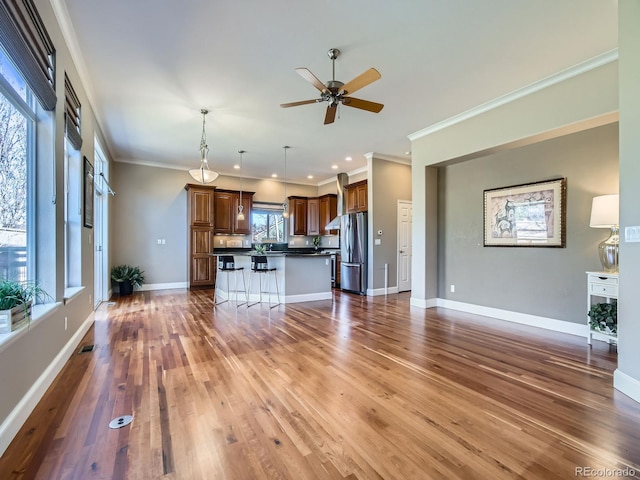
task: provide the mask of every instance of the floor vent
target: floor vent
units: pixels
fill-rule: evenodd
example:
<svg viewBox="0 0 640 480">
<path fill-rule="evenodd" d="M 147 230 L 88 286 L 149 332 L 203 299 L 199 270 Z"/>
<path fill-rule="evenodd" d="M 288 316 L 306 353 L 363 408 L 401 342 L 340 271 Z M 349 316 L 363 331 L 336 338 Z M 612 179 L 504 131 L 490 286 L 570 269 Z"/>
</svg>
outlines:
<svg viewBox="0 0 640 480">
<path fill-rule="evenodd" d="M 123 427 L 130 424 L 133 420 L 133 416 L 129 415 L 125 415 L 125 416 L 118 417 L 113 419 L 109 424 L 109 428 L 114 429 L 122 428 Z"/>
<path fill-rule="evenodd" d="M 91 352 L 95 350 L 95 345 L 86 345 L 81 347 L 78 353 L 79 354 Z"/>
</svg>

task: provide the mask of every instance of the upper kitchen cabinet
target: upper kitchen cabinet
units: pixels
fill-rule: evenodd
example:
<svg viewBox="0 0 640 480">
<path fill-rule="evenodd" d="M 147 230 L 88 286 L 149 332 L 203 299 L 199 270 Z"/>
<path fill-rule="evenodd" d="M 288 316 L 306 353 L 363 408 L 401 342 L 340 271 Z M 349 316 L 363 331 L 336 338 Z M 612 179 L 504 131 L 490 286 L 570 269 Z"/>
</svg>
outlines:
<svg viewBox="0 0 640 480">
<path fill-rule="evenodd" d="M 368 184 L 366 179 L 358 182 L 345 186 L 347 202 L 347 212 L 350 213 L 364 212 L 368 210 Z"/>
<path fill-rule="evenodd" d="M 242 196 L 243 212 L 245 216 L 245 220 L 241 221 L 237 219 L 238 208 L 240 200 L 238 191 L 224 190 L 219 189 L 215 191 L 215 215 L 214 234 L 250 234 L 250 221 L 252 206 L 252 201 L 254 192 L 242 192 Z"/>
<path fill-rule="evenodd" d="M 191 226 L 214 226 L 214 187 L 188 184 L 184 187 L 188 192 L 189 197 L 190 223 Z"/>
<path fill-rule="evenodd" d="M 320 198 L 307 198 L 307 235 L 320 235 Z"/>
<path fill-rule="evenodd" d="M 319 235 L 334 235 L 338 234 L 338 230 L 326 230 L 325 227 L 331 220 L 337 216 L 337 195 L 333 194 L 327 194 L 319 197 Z"/>
<path fill-rule="evenodd" d="M 298 197 L 292 196 L 288 197 L 289 201 L 289 219 L 290 217 L 289 235 L 307 235 L 307 197 Z"/>
</svg>

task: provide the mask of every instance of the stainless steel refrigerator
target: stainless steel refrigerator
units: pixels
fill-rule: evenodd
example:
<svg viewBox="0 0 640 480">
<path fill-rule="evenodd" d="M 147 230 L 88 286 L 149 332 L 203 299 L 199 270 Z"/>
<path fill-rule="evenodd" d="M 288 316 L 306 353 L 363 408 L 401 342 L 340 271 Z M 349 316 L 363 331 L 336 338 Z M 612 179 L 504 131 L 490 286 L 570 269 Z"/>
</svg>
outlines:
<svg viewBox="0 0 640 480">
<path fill-rule="evenodd" d="M 358 293 L 366 296 L 367 272 L 367 212 L 346 214 L 341 216 L 341 228 L 340 232 L 341 240 L 341 276 L 340 283 L 342 290 Z"/>
</svg>

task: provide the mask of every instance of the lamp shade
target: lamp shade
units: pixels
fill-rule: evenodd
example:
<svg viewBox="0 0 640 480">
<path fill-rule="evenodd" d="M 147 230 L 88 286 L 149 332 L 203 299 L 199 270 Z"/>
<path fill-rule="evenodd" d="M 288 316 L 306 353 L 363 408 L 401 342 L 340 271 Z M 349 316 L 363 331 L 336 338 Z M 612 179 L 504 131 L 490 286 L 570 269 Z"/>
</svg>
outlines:
<svg viewBox="0 0 640 480">
<path fill-rule="evenodd" d="M 199 182 L 203 184 L 209 183 L 214 181 L 220 175 L 216 172 L 212 171 L 207 168 L 201 167 L 202 168 L 193 169 L 189 170 L 190 175 Z"/>
<path fill-rule="evenodd" d="M 619 225 L 619 194 L 612 194 L 593 197 L 590 222 L 590 227 L 595 228 L 609 228 Z"/>
</svg>

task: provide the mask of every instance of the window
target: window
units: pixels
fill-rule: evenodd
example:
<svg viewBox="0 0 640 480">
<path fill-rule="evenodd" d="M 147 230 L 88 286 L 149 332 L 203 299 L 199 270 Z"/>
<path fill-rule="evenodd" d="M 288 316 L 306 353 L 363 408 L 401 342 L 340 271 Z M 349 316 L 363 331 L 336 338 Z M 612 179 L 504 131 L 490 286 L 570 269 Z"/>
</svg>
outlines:
<svg viewBox="0 0 640 480">
<path fill-rule="evenodd" d="M 65 229 L 64 233 L 65 251 L 65 289 L 81 286 L 81 219 L 82 191 L 80 186 L 82 177 L 81 170 L 80 152 L 73 147 L 70 140 L 66 137 L 64 145 L 64 209 Z"/>
<path fill-rule="evenodd" d="M 35 128 L 35 103 L 30 90 L 23 78 L 12 65 L 2 48 L 0 48 L 0 279 L 23 281 L 33 278 L 35 270 L 34 253 L 34 217 L 33 191 Z"/>
<path fill-rule="evenodd" d="M 252 212 L 252 243 L 258 243 L 267 242 L 282 243 L 286 242 L 286 236 L 285 220 L 282 216 L 282 210 L 273 210 L 256 208 L 255 203 Z"/>
</svg>

